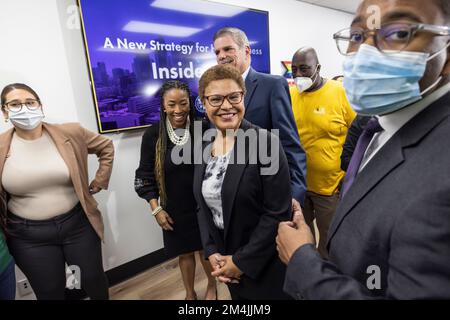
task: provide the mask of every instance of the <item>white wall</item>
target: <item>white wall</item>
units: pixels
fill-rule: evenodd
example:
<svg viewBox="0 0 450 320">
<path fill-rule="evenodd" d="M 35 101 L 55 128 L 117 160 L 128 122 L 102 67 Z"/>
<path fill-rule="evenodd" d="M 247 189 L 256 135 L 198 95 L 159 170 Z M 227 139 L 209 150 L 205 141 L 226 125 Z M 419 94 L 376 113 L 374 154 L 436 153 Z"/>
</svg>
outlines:
<svg viewBox="0 0 450 320">
<path fill-rule="evenodd" d="M 97 131 L 96 118 L 90 89 L 86 59 L 80 29 L 74 27 L 74 0 L 0 0 L 0 88 L 9 83 L 16 82 L 27 83 L 39 93 L 43 102 L 47 122 L 65 122 L 76 121 L 92 131 Z M 133 186 L 134 171 L 138 163 L 141 132 L 111 135 L 109 136 L 114 142 L 116 153 L 114 168 L 109 190 L 103 192 L 97 196 L 105 222 L 104 267 L 108 270 L 161 248 L 162 244 L 162 235 L 145 202 L 136 196 Z M 344 13 L 315 6 L 292 0 L 228 0 L 220 0 L 219 2 L 269 11 L 272 74 L 284 74 L 281 60 L 290 60 L 294 52 L 301 46 L 311 46 L 317 49 L 322 65 L 322 74 L 330 77 L 341 73 L 341 59 L 332 39 L 332 34 L 350 24 L 351 16 Z M 93 156 L 90 160 L 90 175 L 93 176 L 96 168 L 96 160 Z M 10 126 L 0 121 L 0 133 Z"/>
<path fill-rule="evenodd" d="M 298 1 L 292 0 L 212 0 L 215 2 L 223 3 L 262 10 L 269 11 L 270 51 L 271 49 L 271 73 L 280 75 L 284 74 L 284 68 L 280 61 L 290 61 L 296 50 L 304 46 L 309 46 L 315 48 L 318 54 L 322 67 L 322 75 L 331 78 L 342 73 L 342 67 L 343 58 L 338 52 L 334 41 L 332 35 L 338 31 L 349 26 L 354 16 L 340 11 L 325 8 Z"/>
</svg>

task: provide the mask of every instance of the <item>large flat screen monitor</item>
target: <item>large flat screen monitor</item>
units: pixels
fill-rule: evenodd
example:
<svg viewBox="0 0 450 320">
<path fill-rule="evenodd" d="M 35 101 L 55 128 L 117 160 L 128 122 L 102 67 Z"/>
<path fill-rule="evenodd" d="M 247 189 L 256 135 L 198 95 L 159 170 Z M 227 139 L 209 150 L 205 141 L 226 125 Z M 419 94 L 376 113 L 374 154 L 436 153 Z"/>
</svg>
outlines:
<svg viewBox="0 0 450 320">
<path fill-rule="evenodd" d="M 158 96 L 158 90 L 165 81 L 176 79 L 185 81 L 190 87 L 197 114 L 201 116 L 205 110 L 198 98 L 198 81 L 202 73 L 209 67 L 217 63 L 212 46 L 214 33 L 222 27 L 238 27 L 247 33 L 252 51 L 252 67 L 259 71 L 269 73 L 270 67 L 268 12 L 200 0 L 78 0 L 81 16 L 94 100 L 100 133 L 115 132 L 146 127 L 159 121 L 160 100 Z"/>
</svg>

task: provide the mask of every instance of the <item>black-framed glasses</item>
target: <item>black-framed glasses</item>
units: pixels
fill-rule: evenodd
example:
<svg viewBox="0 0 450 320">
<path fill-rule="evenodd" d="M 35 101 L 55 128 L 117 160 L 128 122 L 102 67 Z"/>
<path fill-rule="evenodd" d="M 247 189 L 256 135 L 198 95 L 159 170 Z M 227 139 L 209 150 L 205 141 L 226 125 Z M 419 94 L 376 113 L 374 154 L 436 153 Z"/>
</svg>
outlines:
<svg viewBox="0 0 450 320">
<path fill-rule="evenodd" d="M 41 107 L 41 103 L 39 100 L 33 99 L 27 99 L 25 102 L 15 101 L 8 102 L 4 105 L 7 110 L 11 112 L 19 112 L 23 109 L 22 108 L 24 104 L 30 111 L 38 110 L 37 109 Z"/>
<path fill-rule="evenodd" d="M 204 97 L 212 107 L 217 107 L 217 108 L 222 106 L 225 99 L 232 105 L 235 105 L 241 103 L 244 95 L 245 94 L 241 91 L 236 91 L 238 92 L 233 92 L 225 96 L 221 95 L 214 95 L 206 96 Z"/>
<path fill-rule="evenodd" d="M 394 23 L 384 24 L 379 29 L 373 30 L 364 30 L 361 28 L 346 28 L 334 34 L 333 38 L 336 42 L 339 52 L 343 55 L 350 55 L 356 52 L 362 44 L 366 41 L 368 37 L 373 36 L 375 45 L 378 50 L 384 53 L 399 52 L 403 51 L 410 43 L 418 32 L 429 32 L 439 36 L 450 36 L 450 27 L 446 26 L 442 26 L 425 24 L 416 24 L 401 22 L 392 22 Z"/>
</svg>

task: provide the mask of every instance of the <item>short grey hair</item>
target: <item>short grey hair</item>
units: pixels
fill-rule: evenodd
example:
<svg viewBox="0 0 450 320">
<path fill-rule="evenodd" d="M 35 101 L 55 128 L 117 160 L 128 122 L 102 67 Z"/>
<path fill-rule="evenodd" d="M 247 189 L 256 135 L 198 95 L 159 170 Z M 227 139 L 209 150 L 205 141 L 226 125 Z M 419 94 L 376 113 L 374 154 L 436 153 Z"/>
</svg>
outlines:
<svg viewBox="0 0 450 320">
<path fill-rule="evenodd" d="M 240 49 L 244 48 L 246 46 L 250 46 L 248 39 L 245 33 L 245 32 L 240 29 L 233 27 L 224 27 L 217 31 L 214 35 L 213 41 L 214 41 L 219 38 L 227 35 L 231 36 Z"/>
</svg>

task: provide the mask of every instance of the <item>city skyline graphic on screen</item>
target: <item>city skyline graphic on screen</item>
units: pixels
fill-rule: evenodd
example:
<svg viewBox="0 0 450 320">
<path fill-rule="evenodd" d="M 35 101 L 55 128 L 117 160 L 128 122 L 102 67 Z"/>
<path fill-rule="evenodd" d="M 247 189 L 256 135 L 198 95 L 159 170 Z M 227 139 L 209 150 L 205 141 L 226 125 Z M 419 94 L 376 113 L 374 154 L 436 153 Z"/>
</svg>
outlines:
<svg viewBox="0 0 450 320">
<path fill-rule="evenodd" d="M 204 117 L 204 109 L 198 97 L 198 80 L 206 69 L 216 64 L 213 46 L 213 34 L 222 27 L 236 27 L 242 29 L 248 36 L 252 52 L 252 67 L 261 72 L 270 73 L 270 64 L 268 12 L 200 0 L 78 0 L 81 11 L 82 22 L 99 129 L 101 133 L 114 132 L 145 127 L 159 121 L 160 104 L 159 89 L 163 83 L 169 80 L 180 80 L 186 82 L 191 90 L 193 104 L 199 117 Z"/>
</svg>

